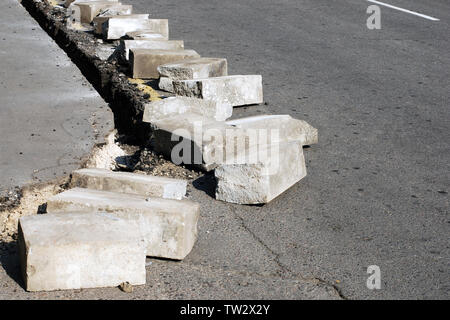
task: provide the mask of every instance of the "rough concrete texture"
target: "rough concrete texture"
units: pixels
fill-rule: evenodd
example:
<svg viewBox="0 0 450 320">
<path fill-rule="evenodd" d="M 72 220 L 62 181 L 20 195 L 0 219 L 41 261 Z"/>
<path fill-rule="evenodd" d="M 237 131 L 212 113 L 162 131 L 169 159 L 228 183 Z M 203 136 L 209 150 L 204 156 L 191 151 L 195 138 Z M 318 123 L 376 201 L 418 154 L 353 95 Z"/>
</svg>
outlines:
<svg viewBox="0 0 450 320">
<path fill-rule="evenodd" d="M 19 219 L 19 253 L 26 290 L 31 291 L 44 291 L 118 286 L 121 282 L 128 282 L 135 285 L 142 285 L 146 283 L 145 256 L 145 244 L 142 238 L 136 235 L 136 225 L 128 221 L 106 213 L 85 214 L 81 213 L 67 213 L 63 215 L 50 214 L 29 216 Z"/>
<path fill-rule="evenodd" d="M 171 62 L 180 61 L 188 58 L 197 57 L 201 57 L 196 51 L 192 50 L 161 50 L 139 49 L 135 49 L 130 51 L 130 62 L 132 69 L 133 78 L 155 79 L 159 79 L 159 73 L 157 69 L 158 66 Z"/>
<path fill-rule="evenodd" d="M 262 79 L 261 75 L 234 75 L 220 77 L 189 80 L 179 80 L 173 81 L 174 92 L 178 95 L 185 96 L 196 97 L 206 99 L 214 99 L 230 103 L 234 106 L 239 106 L 255 104 L 259 104 L 263 102 L 263 94 Z"/>
<path fill-rule="evenodd" d="M 71 4 L 78 3 L 94 2 L 98 2 L 98 0 L 66 0 L 64 4 L 67 9 Z M 118 2 L 118 0 L 102 0 L 102 2 Z"/>
<path fill-rule="evenodd" d="M 106 103 L 86 80 L 78 69 L 67 56 L 40 27 L 17 1 L 7 0 L 2 2 L 0 13 L 0 39 L 1 43 L 0 58 L 0 143 L 1 147 L 0 158 L 0 189 L 7 189 L 17 186 L 21 187 L 26 184 L 49 180 L 66 175 L 78 168 L 90 153 L 95 144 L 103 142 L 104 136 L 114 128 L 113 114 Z"/>
<path fill-rule="evenodd" d="M 132 194 L 136 194 L 149 197 L 158 197 L 170 199 L 176 199 L 181 200 L 186 194 L 186 190 L 187 182 L 184 180 L 176 179 L 125 172 L 117 172 L 101 169 L 82 169 L 72 172 L 71 187 L 76 187 L 115 192 L 120 192 Z"/>
<path fill-rule="evenodd" d="M 80 14 L 80 23 L 91 23 L 98 14 L 103 13 L 107 10 L 112 9 L 116 11 L 120 11 L 122 15 L 123 14 L 132 14 L 132 5 L 123 5 L 119 2 L 103 1 L 97 1 L 95 2 L 81 2 L 75 3 L 70 6 L 68 10 L 70 14 L 74 14 L 70 10 L 76 10 L 76 8 L 79 8 Z"/>
<path fill-rule="evenodd" d="M 219 121 L 223 121 L 231 117 L 233 109 L 231 104 L 219 102 L 214 100 L 208 100 L 186 97 L 169 97 L 161 100 L 151 102 L 145 105 L 145 108 L 143 117 L 143 121 L 151 123 L 154 121 L 161 120 L 168 117 L 179 114 L 194 113 Z"/>
<path fill-rule="evenodd" d="M 104 24 L 110 19 L 112 18 L 119 19 L 127 19 L 138 20 L 136 19 L 143 20 L 148 20 L 149 16 L 149 14 L 126 14 L 122 15 L 100 15 L 94 18 L 93 21 L 94 29 L 94 33 L 97 35 L 103 35 L 105 26 Z"/>
<path fill-rule="evenodd" d="M 184 49 L 184 40 L 166 40 L 160 35 L 162 39 L 158 40 L 121 40 L 120 50 L 122 55 L 124 56 L 126 60 L 129 60 L 129 53 L 130 49 L 139 49 L 174 50 L 180 50 Z"/>
<path fill-rule="evenodd" d="M 160 78 L 158 84 L 159 89 L 168 92 L 173 93 L 173 88 L 172 79 L 171 79 L 167 77 L 160 76 Z"/>
<path fill-rule="evenodd" d="M 143 236 L 147 245 L 147 256 L 181 260 L 185 258 L 193 248 L 197 235 L 197 223 L 199 216 L 199 204 L 189 200 L 178 200 L 158 198 L 151 198 L 144 196 L 79 188 L 75 188 L 51 197 L 47 203 L 47 212 L 52 213 L 83 212 L 87 214 L 94 212 L 108 212 L 118 217 L 137 222 L 138 226 L 135 231 Z"/>
<path fill-rule="evenodd" d="M 186 114 L 175 115 L 159 120 L 154 120 L 152 123 L 155 127 L 154 135 L 155 141 L 154 147 L 155 151 L 163 154 L 176 164 L 192 164 L 208 171 L 212 170 L 216 163 L 212 160 L 216 150 L 223 150 L 223 139 L 212 139 L 204 135 L 205 132 L 222 135 L 225 130 L 231 128 L 222 121 L 217 121 L 210 117 L 195 113 L 184 113 Z"/>
<path fill-rule="evenodd" d="M 110 40 L 114 40 L 119 39 L 125 35 L 130 32 L 144 30 L 151 30 L 156 33 L 160 34 L 167 38 L 169 37 L 169 32 L 168 19 L 122 19 L 115 17 L 111 17 L 104 22 L 102 27 L 103 35 L 104 39 Z"/>
<path fill-rule="evenodd" d="M 145 30 L 141 30 L 129 32 L 126 33 L 126 38 L 129 38 L 135 40 L 160 40 L 158 39 L 164 40 L 168 40 L 168 36 L 165 36 L 152 30 L 144 29 Z"/>
<path fill-rule="evenodd" d="M 188 59 L 178 62 L 166 64 L 159 66 L 158 70 L 161 76 L 170 78 L 174 80 L 178 80 L 199 79 L 204 78 L 226 76 L 228 75 L 227 60 L 223 58 L 212 58 L 202 57 L 198 58 Z"/>
<path fill-rule="evenodd" d="M 261 146 L 258 150 L 258 156 L 253 163 L 219 165 L 214 171 L 217 182 L 216 193 L 216 199 L 231 203 L 244 204 L 261 204 L 268 203 L 291 187 L 296 183 L 306 176 L 306 170 L 305 159 L 303 153 L 302 143 L 297 141 L 288 143 L 277 143 L 266 146 Z"/>
<path fill-rule="evenodd" d="M 318 144 L 318 130 L 305 121 L 293 118 L 289 115 L 260 115 L 258 116 L 251 116 L 227 121 L 226 124 L 237 128 L 249 130 L 249 129 L 264 130 L 278 130 L 277 138 L 281 141 L 299 141 L 304 145 Z M 272 139 L 270 143 L 276 143 Z M 270 137 L 270 132 L 268 132 L 268 133 Z"/>
</svg>

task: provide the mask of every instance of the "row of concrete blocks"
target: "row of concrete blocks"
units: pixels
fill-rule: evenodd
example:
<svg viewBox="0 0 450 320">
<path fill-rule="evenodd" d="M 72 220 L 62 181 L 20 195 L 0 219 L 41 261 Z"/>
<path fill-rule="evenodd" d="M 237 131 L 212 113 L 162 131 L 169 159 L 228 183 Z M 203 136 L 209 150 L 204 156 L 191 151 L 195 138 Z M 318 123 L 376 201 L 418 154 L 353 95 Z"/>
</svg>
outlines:
<svg viewBox="0 0 450 320">
<path fill-rule="evenodd" d="M 22 217 L 19 222 L 19 249 L 24 280 L 27 291 L 42 291 L 117 286 L 125 281 L 133 285 L 146 284 L 145 256 L 182 260 L 191 250 L 197 238 L 197 223 L 199 216 L 199 205 L 192 201 L 185 199 L 187 181 L 120 172 L 114 172 L 101 169 L 83 169 L 73 172 L 71 183 L 72 189 L 56 195 L 47 201 L 47 214 Z"/>
<path fill-rule="evenodd" d="M 258 104 L 263 102 L 262 76 L 258 75 L 240 75 L 228 76 L 227 60 L 223 58 L 217 58 L 201 57 L 195 50 L 185 49 L 183 40 L 169 40 L 169 28 L 167 19 L 149 19 L 149 14 L 132 14 L 132 7 L 113 0 L 107 1 L 66 1 L 69 8 L 70 17 L 67 19 L 69 27 L 77 23 L 94 23 L 94 34 L 103 35 L 105 40 L 113 40 L 122 39 L 118 49 L 124 59 L 130 65 L 133 78 L 148 79 L 159 79 L 159 89 L 182 96 L 198 97 L 204 99 L 222 100 L 236 106 Z"/>
<path fill-rule="evenodd" d="M 155 127 L 156 149 L 173 159 L 173 151 L 180 145 L 172 141 L 178 138 L 189 140 L 194 133 L 194 123 L 201 123 L 201 131 L 215 129 L 222 131 L 224 139 L 229 131 L 248 140 L 255 130 L 278 130 L 283 138 L 273 141 L 252 143 L 233 155 L 228 154 L 228 159 L 211 158 L 210 154 L 221 153 L 228 148 L 226 141 L 211 143 L 202 139 L 192 140 L 190 155 L 200 155 L 201 162 L 185 158 L 179 163 L 196 164 L 206 170 L 214 169 L 218 183 L 216 194 L 217 199 L 244 204 L 267 203 L 306 175 L 306 168 L 302 149 L 303 145 L 317 143 L 317 130 L 303 121 L 293 119 L 288 116 L 263 116 L 232 121 L 225 121 L 232 116 L 233 107 L 263 103 L 262 77 L 258 75 L 228 75 L 227 60 L 222 58 L 209 58 L 201 57 L 193 50 L 185 50 L 183 40 L 168 40 L 168 25 L 160 20 L 153 20 L 151 29 L 145 29 L 149 23 L 148 15 L 125 14 L 116 16 L 110 15 L 93 17 L 102 5 L 112 8 L 111 2 L 91 2 L 80 5 L 89 9 L 84 22 L 94 21 L 97 33 L 103 33 L 106 39 L 115 39 L 125 36 L 133 40 L 121 39 L 119 50 L 125 61 L 129 61 L 134 78 L 159 78 L 160 89 L 175 93 L 177 97 L 151 103 L 146 106 L 143 121 L 151 123 Z M 254 152 L 259 163 L 250 163 L 245 155 Z M 262 158 L 263 153 L 268 151 L 277 156 Z M 277 161 L 278 169 L 268 171 L 269 163 L 271 168 L 275 165 L 275 157 Z M 186 133 L 180 137 L 173 133 L 183 129 Z M 299 165 L 288 163 L 293 159 L 298 159 Z M 246 183 L 242 183 L 242 176 L 250 179 Z M 239 175 L 241 179 L 240 185 L 235 183 Z M 294 175 L 288 172 L 295 166 Z"/>
</svg>

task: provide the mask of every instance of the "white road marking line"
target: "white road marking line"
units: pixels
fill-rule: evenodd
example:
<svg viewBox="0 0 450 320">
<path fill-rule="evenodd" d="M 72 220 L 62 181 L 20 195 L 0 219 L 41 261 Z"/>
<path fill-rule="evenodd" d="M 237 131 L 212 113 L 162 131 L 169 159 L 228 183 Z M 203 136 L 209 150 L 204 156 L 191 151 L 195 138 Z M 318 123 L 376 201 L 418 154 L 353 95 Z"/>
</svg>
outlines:
<svg viewBox="0 0 450 320">
<path fill-rule="evenodd" d="M 397 10 L 404 12 L 421 17 L 429 20 L 436 21 L 440 21 L 440 19 L 439 19 L 412 11 L 398 7 L 388 4 L 374 0 L 366 0 L 368 1 L 372 3 L 373 3 L 391 8 Z"/>
</svg>

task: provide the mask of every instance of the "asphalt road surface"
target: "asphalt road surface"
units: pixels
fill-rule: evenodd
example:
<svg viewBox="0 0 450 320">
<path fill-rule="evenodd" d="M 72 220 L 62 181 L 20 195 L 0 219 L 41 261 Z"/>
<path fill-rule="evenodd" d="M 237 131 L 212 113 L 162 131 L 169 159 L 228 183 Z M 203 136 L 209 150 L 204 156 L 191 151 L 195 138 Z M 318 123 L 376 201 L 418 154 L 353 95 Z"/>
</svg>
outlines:
<svg viewBox="0 0 450 320">
<path fill-rule="evenodd" d="M 443 0 L 388 0 L 389 4 L 440 19 L 435 21 L 405 12 L 381 6 L 381 30 L 369 30 L 366 25 L 369 2 L 353 0 L 257 0 L 235 1 L 207 0 L 169 0 L 163 1 L 131 0 L 136 12 L 149 12 L 153 18 L 169 18 L 171 39 L 184 39 L 186 48 L 196 49 L 203 56 L 226 57 L 229 63 L 229 74 L 263 74 L 266 105 L 235 109 L 235 117 L 261 113 L 288 114 L 307 121 L 319 129 L 320 143 L 306 150 L 308 176 L 270 204 L 260 207 L 211 203 L 208 215 L 217 216 L 217 223 L 224 223 L 223 232 L 233 232 L 226 224 L 229 218 L 242 225 L 263 248 L 257 253 L 227 245 L 220 240 L 222 236 L 209 235 L 210 250 L 217 250 L 210 258 L 232 250 L 242 250 L 241 255 L 250 255 L 248 268 L 265 269 L 265 256 L 273 258 L 281 271 L 304 277 L 317 277 L 337 286 L 346 298 L 450 298 L 449 250 L 450 220 L 449 214 L 450 68 L 450 2 Z M 368 265 L 378 265 L 381 271 L 381 290 L 369 290 L 366 286 Z M 239 262 L 229 261 L 230 268 L 236 267 Z M 201 253 L 208 259 L 208 250 Z"/>
</svg>

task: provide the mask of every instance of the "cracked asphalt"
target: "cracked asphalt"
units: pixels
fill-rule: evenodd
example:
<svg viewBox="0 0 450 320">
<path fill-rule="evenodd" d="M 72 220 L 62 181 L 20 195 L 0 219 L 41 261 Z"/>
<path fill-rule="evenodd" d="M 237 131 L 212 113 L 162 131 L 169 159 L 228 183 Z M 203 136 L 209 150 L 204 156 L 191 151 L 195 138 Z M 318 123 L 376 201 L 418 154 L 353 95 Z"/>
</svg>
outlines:
<svg viewBox="0 0 450 320">
<path fill-rule="evenodd" d="M 7 274 L 0 273 L 0 298 L 135 299 L 407 299 L 449 299 L 449 145 L 450 59 L 449 32 L 450 4 L 443 0 L 394 0 L 391 4 L 441 18 L 438 23 L 382 7 L 382 30 L 368 30 L 366 25 L 368 1 L 290 0 L 249 0 L 244 2 L 211 0 L 169 0 L 162 2 L 130 0 L 136 12 L 151 13 L 153 18 L 169 18 L 171 39 L 184 39 L 186 48 L 196 49 L 203 56 L 227 57 L 230 74 L 263 74 L 266 105 L 236 108 L 234 117 L 268 113 L 288 114 L 307 121 L 319 129 L 319 144 L 305 150 L 308 176 L 269 204 L 262 206 L 239 206 L 216 201 L 211 197 L 212 176 L 202 177 L 189 187 L 189 197 L 202 203 L 198 242 L 184 262 L 148 259 L 147 286 L 137 287 L 130 295 L 115 288 L 26 294 L 21 287 L 14 258 L 1 258 Z M 370 290 L 366 288 L 367 268 L 377 264 L 381 270 L 381 290 Z"/>
</svg>

